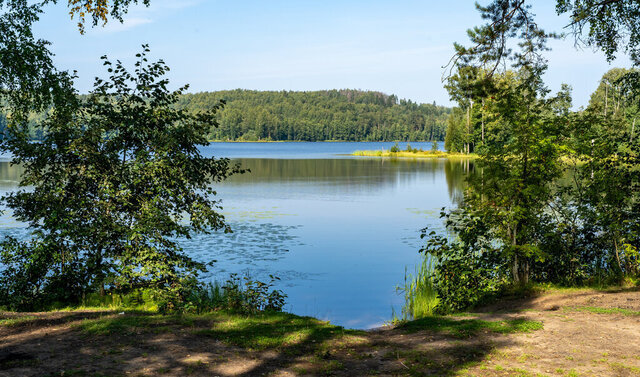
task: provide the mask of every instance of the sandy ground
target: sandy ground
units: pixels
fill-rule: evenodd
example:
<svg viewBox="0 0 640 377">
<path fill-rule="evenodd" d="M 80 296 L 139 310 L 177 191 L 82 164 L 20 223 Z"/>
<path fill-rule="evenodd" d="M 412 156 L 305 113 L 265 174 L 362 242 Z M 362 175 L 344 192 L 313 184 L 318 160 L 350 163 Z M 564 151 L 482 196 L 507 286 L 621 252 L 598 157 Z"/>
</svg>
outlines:
<svg viewBox="0 0 640 377">
<path fill-rule="evenodd" d="M 312 342 L 263 350 L 251 350 L 229 345 L 214 337 L 198 335 L 197 330 L 207 328 L 207 323 L 196 323 L 163 331 L 144 329 L 108 335 L 89 335 L 77 326 L 82 320 L 117 314 L 90 312 L 29 313 L 34 318 L 22 324 L 0 326 L 0 376 L 262 376 L 335 375 L 339 376 L 400 375 L 422 376 L 437 375 L 513 376 L 640 376 L 640 290 L 630 289 L 612 292 L 581 291 L 543 294 L 539 297 L 502 302 L 467 317 L 451 317 L 456 320 L 474 318 L 493 321 L 518 318 L 539 321 L 545 325 L 543 329 L 527 333 L 502 334 L 486 331 L 462 338 L 428 328 L 413 332 L 398 328 L 385 328 L 356 335 L 342 336 L 318 344 Z M 0 319 L 22 316 L 26 314 L 2 313 Z"/>
</svg>

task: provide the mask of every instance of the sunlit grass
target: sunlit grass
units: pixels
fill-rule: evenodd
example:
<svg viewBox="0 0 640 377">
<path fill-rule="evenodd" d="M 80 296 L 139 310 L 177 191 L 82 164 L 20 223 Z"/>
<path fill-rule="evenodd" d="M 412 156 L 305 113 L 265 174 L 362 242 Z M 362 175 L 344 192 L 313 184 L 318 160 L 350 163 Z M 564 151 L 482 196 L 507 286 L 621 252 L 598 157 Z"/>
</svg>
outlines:
<svg viewBox="0 0 640 377">
<path fill-rule="evenodd" d="M 151 289 L 143 289 L 124 294 L 113 293 L 109 292 L 103 295 L 96 293 L 87 294 L 78 304 L 60 303 L 52 303 L 43 308 L 46 311 L 65 311 L 67 312 L 80 310 L 83 311 L 129 311 L 152 312 L 157 312 L 159 299 L 158 292 Z"/>
<path fill-rule="evenodd" d="M 360 335 L 362 331 L 350 330 L 310 317 L 302 317 L 282 312 L 266 312 L 249 316 L 222 311 L 218 311 L 205 314 L 163 315 L 153 313 L 115 314 L 93 319 L 85 319 L 75 326 L 88 334 L 105 336 L 117 334 L 176 332 L 184 329 L 191 331 L 197 335 L 211 337 L 229 344 L 252 349 L 266 349 L 290 346 L 296 347 L 311 343 L 318 343 L 330 339 L 339 338 L 345 335 Z"/>
<path fill-rule="evenodd" d="M 596 281 L 588 282 L 575 286 L 568 286 L 551 283 L 537 283 L 533 284 L 527 288 L 530 293 L 567 293 L 600 292 L 615 292 L 624 289 L 640 289 L 640 279 L 632 277 L 625 277 L 622 281 L 610 282 Z"/>
<path fill-rule="evenodd" d="M 563 310 L 570 312 L 588 312 L 598 314 L 618 314 L 626 316 L 640 316 L 640 311 L 636 311 L 622 308 L 605 308 L 601 307 L 579 306 L 575 306 L 573 307 L 564 307 Z"/>
<path fill-rule="evenodd" d="M 503 334 L 518 333 L 529 333 L 544 328 L 541 322 L 520 318 L 501 321 L 489 321 L 474 319 L 458 319 L 436 316 L 430 316 L 402 324 L 399 327 L 411 332 L 415 331 L 426 330 L 444 332 L 459 338 L 466 338 L 474 336 L 482 332 L 491 332 Z"/>
<path fill-rule="evenodd" d="M 474 154 L 467 154 L 453 153 L 441 151 L 422 151 L 418 150 L 410 151 L 403 151 L 393 152 L 386 150 L 360 150 L 352 153 L 353 156 L 380 157 L 405 158 L 458 158 L 473 159 L 478 156 Z"/>
<path fill-rule="evenodd" d="M 323 342 L 329 339 L 339 338 L 345 335 L 357 335 L 363 332 L 355 330 L 348 330 L 311 317 L 302 317 L 287 313 L 277 312 L 275 313 L 263 313 L 251 316 L 243 316 L 227 313 L 216 313 L 208 315 L 212 322 L 208 328 L 197 330 L 197 334 L 212 337 L 233 345 L 255 349 L 278 348 L 286 346 L 302 346 L 306 344 Z"/>
<path fill-rule="evenodd" d="M 37 319 L 37 317 L 35 316 L 30 315 L 26 315 L 24 316 L 23 316 L 7 318 L 0 319 L 0 327 L 6 327 L 17 326 Z"/>
</svg>

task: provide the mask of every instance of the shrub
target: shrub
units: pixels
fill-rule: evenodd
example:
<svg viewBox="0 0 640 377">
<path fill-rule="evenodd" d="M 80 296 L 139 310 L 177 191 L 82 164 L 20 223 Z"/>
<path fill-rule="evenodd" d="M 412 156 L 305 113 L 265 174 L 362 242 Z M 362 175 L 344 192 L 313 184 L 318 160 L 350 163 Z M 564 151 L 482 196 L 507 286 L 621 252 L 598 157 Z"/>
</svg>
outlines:
<svg viewBox="0 0 640 377">
<path fill-rule="evenodd" d="M 241 278 L 236 274 L 231 274 L 229 279 L 222 286 L 218 282 L 203 284 L 194 279 L 186 279 L 180 285 L 176 285 L 174 289 L 160 292 L 158 308 L 161 312 L 177 312 L 200 313 L 218 310 L 226 310 L 246 314 L 253 314 L 264 311 L 281 311 L 285 303 L 286 295 L 281 290 L 273 289 L 275 283 L 279 278 L 271 275 L 268 283 L 252 279 L 247 276 Z"/>
<path fill-rule="evenodd" d="M 436 311 L 440 313 L 447 313 L 464 310 L 482 303 L 494 297 L 508 285 L 509 279 L 508 263 L 501 256 L 498 245 L 486 236 L 486 227 L 484 223 L 466 213 L 458 212 L 455 220 L 451 219 L 451 214 L 446 215 L 448 228 L 457 232 L 459 237 L 452 242 L 445 236 L 438 235 L 434 232 L 427 233 L 427 229 L 423 229 L 422 238 L 427 238 L 426 244 L 420 251 L 437 259 L 430 280 L 436 291 L 439 299 Z"/>
<path fill-rule="evenodd" d="M 281 279 L 269 274 L 270 280 L 268 283 L 250 279 L 247 275 L 241 279 L 237 274 L 232 274 L 221 289 L 224 291 L 224 304 L 226 309 L 246 313 L 255 313 L 261 311 L 281 311 L 285 303 L 286 295 L 280 290 L 273 289 L 274 283 Z"/>
</svg>

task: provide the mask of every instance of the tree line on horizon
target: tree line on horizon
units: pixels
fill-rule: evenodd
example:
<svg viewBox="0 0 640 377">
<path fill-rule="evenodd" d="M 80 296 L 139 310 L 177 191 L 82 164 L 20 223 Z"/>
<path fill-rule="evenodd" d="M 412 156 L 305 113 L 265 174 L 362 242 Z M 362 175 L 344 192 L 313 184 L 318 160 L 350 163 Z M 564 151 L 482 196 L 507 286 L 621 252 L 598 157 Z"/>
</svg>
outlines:
<svg viewBox="0 0 640 377">
<path fill-rule="evenodd" d="M 237 89 L 221 91 L 182 94 L 174 107 L 194 113 L 210 110 L 218 105 L 221 99 L 225 102 L 224 109 L 216 114 L 219 125 L 210 129 L 207 134 L 209 140 L 216 141 L 434 141 L 444 141 L 447 121 L 451 108 L 434 104 L 421 104 L 376 91 L 366 91 L 349 89 L 313 91 L 264 91 Z M 31 139 L 42 140 L 45 130 L 39 126 L 46 117 L 46 112 L 29 114 L 29 134 Z M 0 130 L 4 130 L 7 122 L 4 114 L 0 114 Z"/>
<path fill-rule="evenodd" d="M 226 102 L 225 109 L 218 114 L 219 127 L 210 130 L 209 139 L 220 141 L 419 141 L 445 140 L 446 120 L 452 109 L 434 104 L 421 104 L 379 92 L 348 89 L 313 91 L 264 91 L 237 89 L 231 90 L 186 94 L 182 96 L 176 106 L 195 112 L 209 109 L 221 100 Z"/>
</svg>

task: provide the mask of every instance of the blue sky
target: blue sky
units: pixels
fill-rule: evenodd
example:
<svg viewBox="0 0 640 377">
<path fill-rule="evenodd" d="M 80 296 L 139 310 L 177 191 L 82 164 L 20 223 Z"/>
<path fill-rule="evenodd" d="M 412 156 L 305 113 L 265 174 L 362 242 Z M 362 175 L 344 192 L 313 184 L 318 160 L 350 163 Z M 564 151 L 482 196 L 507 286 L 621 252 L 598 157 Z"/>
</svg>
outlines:
<svg viewBox="0 0 640 377">
<path fill-rule="evenodd" d="M 467 43 L 466 30 L 481 22 L 472 0 L 426 1 L 329 0 L 319 1 L 283 1 L 151 0 L 151 7 L 133 6 L 122 25 L 114 20 L 105 26 L 88 30 L 85 35 L 80 35 L 65 6 L 66 1 L 48 7 L 36 28 L 37 35 L 52 42 L 56 62 L 61 69 L 78 70 L 77 88 L 84 93 L 91 89 L 94 77 L 106 75 L 98 58 L 106 53 L 111 58 L 131 62 L 143 43 L 150 44 L 153 59 L 163 58 L 171 68 L 170 79 L 175 86 L 189 83 L 191 92 L 241 88 L 263 90 L 308 90 L 351 88 L 380 91 L 416 101 L 451 105 L 441 81 L 444 66 L 453 54 L 453 41 Z M 601 53 L 588 50 L 576 50 L 572 38 L 552 43 L 546 80 L 551 90 L 558 90 L 562 82 L 574 86 L 574 107 L 585 105 L 603 73 L 613 66 L 629 67 L 629 60 L 624 56 L 609 65 Z M 554 13 L 554 0 L 536 0 L 534 11 L 540 24 L 546 29 L 560 31 L 568 20 Z"/>
</svg>

